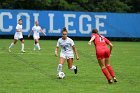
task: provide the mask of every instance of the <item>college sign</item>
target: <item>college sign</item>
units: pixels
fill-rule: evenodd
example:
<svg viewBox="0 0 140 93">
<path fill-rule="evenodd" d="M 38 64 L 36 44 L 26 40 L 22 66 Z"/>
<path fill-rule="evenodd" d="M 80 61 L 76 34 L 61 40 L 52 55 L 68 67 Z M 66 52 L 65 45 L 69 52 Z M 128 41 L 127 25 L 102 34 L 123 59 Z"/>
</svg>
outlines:
<svg viewBox="0 0 140 93">
<path fill-rule="evenodd" d="M 93 28 L 97 28 L 100 32 L 102 34 L 108 37 L 140 37 L 140 33 L 139 29 L 140 25 L 140 15 L 138 14 L 132 14 L 114 13 L 110 13 L 82 12 L 62 11 L 43 11 L 25 10 L 0 10 L 0 35 L 14 35 L 15 31 L 15 28 L 17 24 L 18 19 L 20 19 L 20 17 L 23 21 L 23 33 L 24 35 L 28 35 L 34 25 L 34 23 L 37 19 L 38 20 L 40 25 L 45 33 L 49 36 L 60 36 L 62 28 L 65 27 L 68 29 L 69 36 L 88 37 L 90 37 Z"/>
</svg>

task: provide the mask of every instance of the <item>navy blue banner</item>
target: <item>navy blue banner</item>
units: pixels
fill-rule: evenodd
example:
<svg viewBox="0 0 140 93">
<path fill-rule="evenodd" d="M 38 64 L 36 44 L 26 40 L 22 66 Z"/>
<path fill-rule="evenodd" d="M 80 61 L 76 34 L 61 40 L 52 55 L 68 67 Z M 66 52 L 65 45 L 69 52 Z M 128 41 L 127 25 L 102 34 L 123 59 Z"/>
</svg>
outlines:
<svg viewBox="0 0 140 93">
<path fill-rule="evenodd" d="M 42 11 L 24 10 L 0 10 L 0 35 L 14 35 L 16 26 L 17 24 L 17 20 L 21 18 L 23 21 L 23 33 L 24 35 L 28 35 L 34 25 L 35 20 L 38 20 L 40 25 L 45 33 L 49 36 L 61 36 L 61 30 L 64 26 L 65 27 L 68 29 L 69 36 L 89 37 L 91 36 L 91 31 L 93 28 L 97 28 L 100 32 L 102 34 L 107 37 L 131 37 L 140 38 L 140 14 L 136 14 L 116 13 L 106 13 L 86 12 L 82 12 L 62 11 Z"/>
</svg>

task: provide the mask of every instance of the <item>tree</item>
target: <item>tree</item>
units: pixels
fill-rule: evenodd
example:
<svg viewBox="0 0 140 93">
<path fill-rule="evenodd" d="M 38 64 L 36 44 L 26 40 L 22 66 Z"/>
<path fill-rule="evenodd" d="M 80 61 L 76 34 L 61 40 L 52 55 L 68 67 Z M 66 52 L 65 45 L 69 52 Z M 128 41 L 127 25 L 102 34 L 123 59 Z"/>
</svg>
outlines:
<svg viewBox="0 0 140 93">
<path fill-rule="evenodd" d="M 105 11 L 108 12 L 126 12 L 130 10 L 130 7 L 126 4 L 125 3 L 120 1 L 121 0 L 100 0 L 100 2 L 97 1 L 99 0 L 96 0 L 95 4 L 95 8 L 96 7 L 94 11 L 105 12 Z"/>
<path fill-rule="evenodd" d="M 99 12 L 140 12 L 140 0 L 0 0 L 0 8 L 5 9 L 23 9 L 40 10 L 57 10 L 74 11 L 82 11 Z"/>
<path fill-rule="evenodd" d="M 132 8 L 127 12 L 132 12 L 135 13 L 133 12 L 140 13 L 140 0 L 126 0 L 125 2 Z"/>
</svg>

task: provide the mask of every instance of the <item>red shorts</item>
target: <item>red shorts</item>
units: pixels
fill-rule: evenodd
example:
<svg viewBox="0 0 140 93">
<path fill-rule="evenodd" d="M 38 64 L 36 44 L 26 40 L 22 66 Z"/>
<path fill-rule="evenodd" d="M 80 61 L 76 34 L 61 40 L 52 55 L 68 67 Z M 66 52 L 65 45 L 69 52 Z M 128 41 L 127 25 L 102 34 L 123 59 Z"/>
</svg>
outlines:
<svg viewBox="0 0 140 93">
<path fill-rule="evenodd" d="M 106 58 L 109 58 L 110 56 L 110 50 L 108 49 L 99 49 L 101 50 L 96 50 L 96 56 L 98 60 Z"/>
</svg>

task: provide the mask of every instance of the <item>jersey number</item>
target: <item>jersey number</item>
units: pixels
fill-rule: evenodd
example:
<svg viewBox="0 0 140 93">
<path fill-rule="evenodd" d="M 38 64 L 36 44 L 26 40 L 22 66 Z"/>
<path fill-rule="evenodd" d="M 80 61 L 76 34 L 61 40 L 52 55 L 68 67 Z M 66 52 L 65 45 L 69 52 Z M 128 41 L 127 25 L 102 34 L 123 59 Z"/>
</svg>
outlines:
<svg viewBox="0 0 140 93">
<path fill-rule="evenodd" d="M 66 51 L 68 50 L 68 46 L 66 45 L 62 47 L 64 48 L 63 49 Z"/>
<path fill-rule="evenodd" d="M 100 38 L 100 42 L 105 42 L 103 38 L 101 36 Z"/>
</svg>

